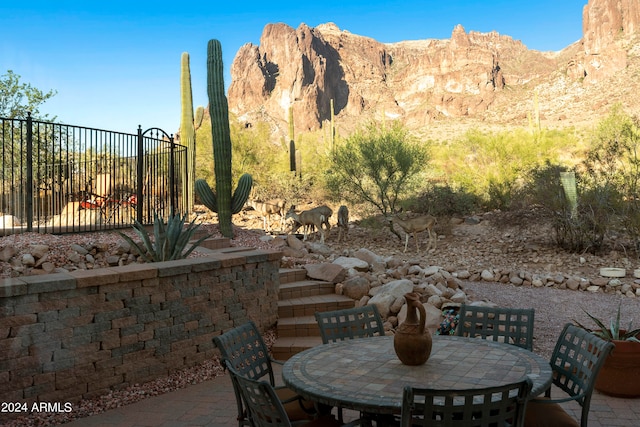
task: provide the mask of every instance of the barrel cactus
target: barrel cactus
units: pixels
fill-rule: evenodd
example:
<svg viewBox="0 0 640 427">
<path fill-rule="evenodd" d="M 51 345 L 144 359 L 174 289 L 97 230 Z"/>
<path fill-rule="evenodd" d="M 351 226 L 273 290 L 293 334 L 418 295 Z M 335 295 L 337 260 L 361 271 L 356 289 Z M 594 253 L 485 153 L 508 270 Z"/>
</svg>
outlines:
<svg viewBox="0 0 640 427">
<path fill-rule="evenodd" d="M 231 143 L 229 123 L 228 103 L 225 95 L 221 43 L 217 40 L 213 39 L 208 42 L 208 59 L 207 88 L 209 100 L 209 111 L 211 123 L 214 159 L 214 165 L 216 192 L 213 191 L 205 180 L 196 180 L 195 187 L 196 192 L 203 204 L 218 214 L 219 225 L 221 234 L 226 237 L 233 238 L 232 215 L 240 211 L 248 199 L 253 182 L 250 174 L 244 174 L 240 177 L 235 193 L 231 193 L 232 182 L 231 169 Z"/>
</svg>

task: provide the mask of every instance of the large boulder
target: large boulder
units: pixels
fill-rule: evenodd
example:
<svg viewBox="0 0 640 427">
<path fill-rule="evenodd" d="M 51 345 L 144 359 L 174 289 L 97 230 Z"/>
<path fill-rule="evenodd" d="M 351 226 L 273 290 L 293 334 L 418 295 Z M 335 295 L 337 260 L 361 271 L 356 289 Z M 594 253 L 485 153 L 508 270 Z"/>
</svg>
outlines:
<svg viewBox="0 0 640 427">
<path fill-rule="evenodd" d="M 399 279 L 388 283 L 377 288 L 374 296 L 370 300 L 368 304 L 375 304 L 380 314 L 385 318 L 391 314 L 391 307 L 398 298 L 402 298 L 406 294 L 413 291 L 414 286 L 412 281 L 407 279 Z"/>
<path fill-rule="evenodd" d="M 369 271 L 369 264 L 365 261 L 358 258 L 341 256 L 335 259 L 333 263 L 341 266 L 347 270 L 351 270 L 352 269 L 356 271 Z"/>
<path fill-rule="evenodd" d="M 345 269 L 341 266 L 337 264 L 331 263 L 323 263 L 319 264 L 306 264 L 304 267 L 307 272 L 307 276 L 310 278 L 334 283 L 338 283 L 344 280 L 346 273 Z"/>
<path fill-rule="evenodd" d="M 360 276 L 355 276 L 345 281 L 342 285 L 342 294 L 351 298 L 355 300 L 359 300 L 368 294 L 370 289 L 370 284 L 368 280 L 364 277 Z"/>
</svg>

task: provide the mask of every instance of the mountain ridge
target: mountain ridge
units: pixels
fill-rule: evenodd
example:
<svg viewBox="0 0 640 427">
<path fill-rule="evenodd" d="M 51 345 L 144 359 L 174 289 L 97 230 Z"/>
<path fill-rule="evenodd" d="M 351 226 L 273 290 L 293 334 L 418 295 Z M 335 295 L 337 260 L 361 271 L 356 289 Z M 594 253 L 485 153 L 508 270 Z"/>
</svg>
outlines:
<svg viewBox="0 0 640 427">
<path fill-rule="evenodd" d="M 289 107 L 293 108 L 296 132 L 317 130 L 325 126 L 331 115 L 330 105 L 333 99 L 337 127 L 346 134 L 366 120 L 385 118 L 402 120 L 409 129 L 428 133 L 437 138 L 446 138 L 470 128 L 492 129 L 513 126 L 527 126 L 532 117 L 539 116 L 544 127 L 584 126 L 594 122 L 607 113 L 611 105 L 620 102 L 631 114 L 637 114 L 640 69 L 638 35 L 640 27 L 640 4 L 635 0 L 590 0 L 583 10 L 583 38 L 558 52 L 542 52 L 529 49 L 520 41 L 496 32 L 482 33 L 466 30 L 459 24 L 454 28 L 450 39 L 428 39 L 383 43 L 369 37 L 354 34 L 331 23 L 310 27 L 303 23 L 295 29 L 285 24 L 269 24 L 265 26 L 259 45 L 245 44 L 237 53 L 231 68 L 232 81 L 229 90 L 229 109 L 247 126 L 256 121 L 265 121 L 271 124 L 274 135 L 282 138 L 288 135 Z"/>
</svg>

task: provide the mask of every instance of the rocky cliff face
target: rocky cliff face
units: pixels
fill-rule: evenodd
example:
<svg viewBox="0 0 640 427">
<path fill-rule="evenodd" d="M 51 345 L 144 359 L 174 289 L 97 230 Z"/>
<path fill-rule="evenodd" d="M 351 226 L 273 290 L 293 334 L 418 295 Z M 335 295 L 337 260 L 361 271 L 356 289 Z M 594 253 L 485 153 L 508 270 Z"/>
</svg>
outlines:
<svg viewBox="0 0 640 427">
<path fill-rule="evenodd" d="M 640 3 L 636 0 L 591 0 L 583 9 L 583 38 L 581 42 L 582 48 L 569 72 L 575 77 L 584 77 L 586 83 L 593 83 L 610 77 L 627 66 L 627 53 L 636 40 L 636 36 L 640 27 Z"/>
<path fill-rule="evenodd" d="M 636 0 L 590 0 L 584 9 L 583 39 L 576 45 L 556 53 L 534 51 L 508 36 L 492 33 L 466 32 L 462 26 L 455 27 L 449 40 L 432 39 L 385 44 L 369 38 L 353 34 L 330 23 L 311 28 L 302 23 L 296 30 L 284 24 L 269 24 L 264 28 L 259 47 L 248 43 L 238 51 L 231 68 L 232 81 L 229 90 L 230 109 L 248 124 L 259 119 L 271 123 L 275 131 L 284 136 L 288 133 L 288 109 L 293 106 L 296 131 L 317 130 L 330 116 L 330 101 L 334 100 L 334 109 L 341 127 L 354 126 L 370 118 L 400 118 L 411 128 L 419 128 L 435 121 L 463 117 L 497 120 L 509 120 L 499 115 L 509 110 L 504 100 L 516 92 L 531 100 L 539 85 L 561 79 L 565 89 L 596 83 L 610 77 L 627 66 L 627 56 L 635 41 L 635 36 L 640 25 L 640 3 Z"/>
</svg>

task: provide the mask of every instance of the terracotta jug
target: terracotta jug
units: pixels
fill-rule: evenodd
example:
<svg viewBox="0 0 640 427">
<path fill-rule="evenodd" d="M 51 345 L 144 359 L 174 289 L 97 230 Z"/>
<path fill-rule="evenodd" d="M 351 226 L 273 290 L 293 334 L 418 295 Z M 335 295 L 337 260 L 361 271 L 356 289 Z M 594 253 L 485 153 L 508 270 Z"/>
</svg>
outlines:
<svg viewBox="0 0 640 427">
<path fill-rule="evenodd" d="M 417 293 L 409 293 L 404 296 L 407 302 L 407 316 L 405 322 L 399 325 L 394 336 L 394 349 L 398 357 L 403 364 L 415 366 L 424 364 L 428 359 L 431 353 L 432 345 L 432 338 L 430 332 L 425 328 L 426 314 L 424 307 L 420 301 L 420 295 Z M 421 315 L 418 319 L 418 311 Z"/>
</svg>

